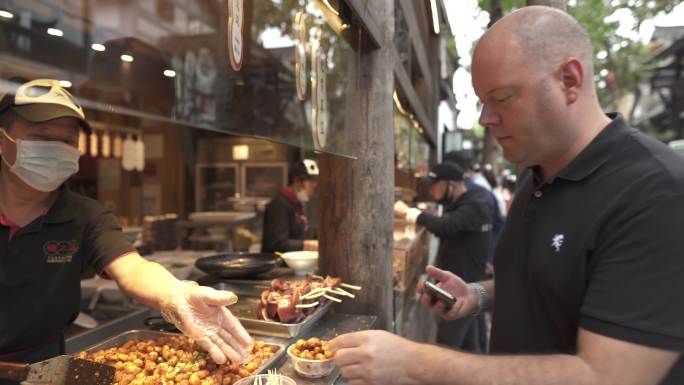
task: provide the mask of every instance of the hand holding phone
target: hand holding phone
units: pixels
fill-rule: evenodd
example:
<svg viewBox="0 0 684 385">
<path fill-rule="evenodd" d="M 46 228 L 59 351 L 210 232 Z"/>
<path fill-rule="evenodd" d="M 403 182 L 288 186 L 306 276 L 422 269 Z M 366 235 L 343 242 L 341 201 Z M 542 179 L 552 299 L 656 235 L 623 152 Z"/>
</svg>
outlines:
<svg viewBox="0 0 684 385">
<path fill-rule="evenodd" d="M 456 302 L 456 298 L 452 295 L 444 290 L 440 288 L 435 284 L 429 281 L 425 281 L 424 286 L 426 292 L 433 297 L 433 303 L 436 303 L 437 300 L 442 300 L 445 304 L 447 309 L 451 308 L 454 304 Z"/>
</svg>

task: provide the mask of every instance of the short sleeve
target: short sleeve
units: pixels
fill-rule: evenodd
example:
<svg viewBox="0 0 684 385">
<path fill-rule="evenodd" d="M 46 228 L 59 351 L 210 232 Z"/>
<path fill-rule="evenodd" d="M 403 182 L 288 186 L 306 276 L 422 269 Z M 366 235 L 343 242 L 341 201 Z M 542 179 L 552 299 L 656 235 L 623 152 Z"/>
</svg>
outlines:
<svg viewBox="0 0 684 385">
<path fill-rule="evenodd" d="M 488 209 L 483 201 L 478 204 L 474 203 L 463 205 L 452 211 L 445 211 L 441 217 L 426 213 L 421 213 L 417 218 L 417 224 L 423 226 L 438 237 L 443 238 L 451 237 L 461 232 L 480 232 L 491 227 L 491 221 L 487 213 Z"/>
<path fill-rule="evenodd" d="M 666 193 L 640 203 L 624 210 L 607 223 L 599 233 L 590 263 L 591 272 L 583 305 L 581 309 L 580 326 L 596 333 L 639 344 L 677 351 L 684 351 L 684 257 L 684 196 L 680 193 Z"/>
<path fill-rule="evenodd" d="M 112 212 L 101 207 L 93 210 L 89 225 L 84 236 L 84 270 L 92 266 L 98 274 L 112 261 L 118 257 L 136 250 L 125 237 L 121 228 Z"/>
</svg>

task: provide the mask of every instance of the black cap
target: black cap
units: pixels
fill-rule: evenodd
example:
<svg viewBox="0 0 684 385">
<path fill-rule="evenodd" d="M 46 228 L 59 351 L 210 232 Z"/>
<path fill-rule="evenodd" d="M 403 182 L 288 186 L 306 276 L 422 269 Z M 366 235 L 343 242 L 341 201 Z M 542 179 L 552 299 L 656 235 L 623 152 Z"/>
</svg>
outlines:
<svg viewBox="0 0 684 385">
<path fill-rule="evenodd" d="M 309 159 L 304 159 L 294 163 L 290 166 L 288 178 L 290 184 L 296 179 L 302 179 L 313 180 L 317 179 L 319 175 L 319 171 L 317 163 L 313 160 Z"/>
<path fill-rule="evenodd" d="M 464 177 L 464 171 L 458 164 L 451 162 L 443 162 L 434 166 L 433 166 L 428 175 L 434 181 L 444 180 L 459 181 L 463 181 Z"/>
</svg>

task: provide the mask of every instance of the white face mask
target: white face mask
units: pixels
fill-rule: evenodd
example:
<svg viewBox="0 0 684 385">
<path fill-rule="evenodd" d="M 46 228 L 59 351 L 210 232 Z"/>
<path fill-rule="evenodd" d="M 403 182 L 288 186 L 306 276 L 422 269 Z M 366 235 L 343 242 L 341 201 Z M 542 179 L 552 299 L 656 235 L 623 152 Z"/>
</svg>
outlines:
<svg viewBox="0 0 684 385">
<path fill-rule="evenodd" d="M 79 150 L 64 143 L 53 141 L 29 141 L 20 139 L 14 140 L 2 129 L 4 136 L 16 144 L 16 158 L 14 165 L 10 165 L 4 156 L 3 161 L 17 177 L 29 186 L 39 191 L 48 192 L 54 191 L 72 175 L 79 171 Z"/>
<path fill-rule="evenodd" d="M 300 189 L 302 190 L 297 191 L 296 195 L 299 200 L 301 203 L 305 203 L 309 201 L 309 197 L 307 193 L 306 193 L 304 189 Z"/>
</svg>

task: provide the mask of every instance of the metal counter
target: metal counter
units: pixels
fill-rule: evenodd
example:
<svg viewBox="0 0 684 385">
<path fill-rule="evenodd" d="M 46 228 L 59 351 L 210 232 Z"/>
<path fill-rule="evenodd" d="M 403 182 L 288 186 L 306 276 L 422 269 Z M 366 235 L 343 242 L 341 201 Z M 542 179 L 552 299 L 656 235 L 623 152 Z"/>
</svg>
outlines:
<svg viewBox="0 0 684 385">
<path fill-rule="evenodd" d="M 145 318 L 160 314 L 156 311 L 147 309 L 142 309 L 134 311 L 127 315 L 106 323 L 99 327 L 67 339 L 66 344 L 66 354 L 73 354 L 115 335 L 130 330 L 147 328 L 143 323 Z M 334 307 L 314 325 L 303 333 L 299 338 L 318 337 L 324 339 L 331 339 L 338 335 L 351 332 L 372 329 L 377 326 L 377 317 L 371 316 L 343 314 L 336 312 Z M 279 372 L 292 378 L 300 385 L 328 385 L 343 384 L 344 380 L 340 378 L 337 368 L 330 376 L 319 379 L 307 379 L 296 374 L 288 356 L 286 354 L 278 360 L 273 362 L 270 368 L 277 368 Z M 295 342 L 297 338 L 290 338 L 266 337 L 258 336 L 257 338 L 266 342 L 272 342 L 282 344 L 286 347 Z"/>
</svg>

